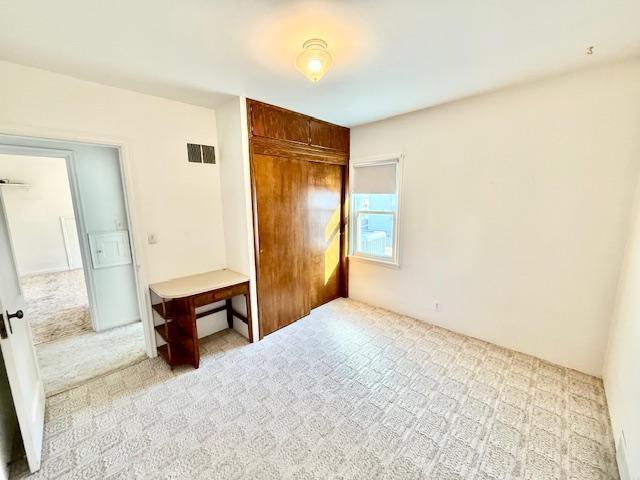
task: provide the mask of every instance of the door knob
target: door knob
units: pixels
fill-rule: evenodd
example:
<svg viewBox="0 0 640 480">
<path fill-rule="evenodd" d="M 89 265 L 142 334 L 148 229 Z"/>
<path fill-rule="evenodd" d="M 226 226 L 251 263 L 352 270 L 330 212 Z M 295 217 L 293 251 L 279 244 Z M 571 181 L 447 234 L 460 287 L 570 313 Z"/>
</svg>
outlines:
<svg viewBox="0 0 640 480">
<path fill-rule="evenodd" d="M 25 316 L 24 315 L 22 310 L 18 310 L 13 314 L 9 314 L 7 310 L 6 314 L 7 312 L 7 318 L 9 319 L 14 318 L 21 319 Z"/>
<path fill-rule="evenodd" d="M 18 310 L 13 314 L 9 314 L 9 312 L 5 311 L 7 316 L 7 320 L 9 328 L 9 333 L 13 334 L 11 322 L 12 317 L 13 318 L 21 319 L 25 316 L 24 315 L 22 310 Z M 0 337 L 3 338 L 7 338 L 6 335 L 6 331 L 4 330 L 4 326 L 3 324 L 2 332 L 0 332 Z M 2 316 L 0 313 L 0 317 Z M 2 322 L 1 318 L 0 322 Z"/>
</svg>

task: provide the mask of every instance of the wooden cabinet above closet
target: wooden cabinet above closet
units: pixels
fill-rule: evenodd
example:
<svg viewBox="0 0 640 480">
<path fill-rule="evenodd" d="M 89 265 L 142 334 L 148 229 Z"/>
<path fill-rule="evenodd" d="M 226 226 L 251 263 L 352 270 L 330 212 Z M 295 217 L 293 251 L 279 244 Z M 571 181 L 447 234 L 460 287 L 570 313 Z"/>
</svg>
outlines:
<svg viewBox="0 0 640 480">
<path fill-rule="evenodd" d="M 293 112 L 269 105 L 257 102 L 249 101 L 251 133 L 253 136 L 257 136 L 279 140 L 284 140 L 304 144 L 308 144 L 309 140 L 309 130 L 308 119 L 304 116 L 297 114 Z"/>
<path fill-rule="evenodd" d="M 260 137 L 264 139 L 277 140 L 315 147 L 343 153 L 349 153 L 349 129 L 278 107 L 250 100 L 248 102 L 249 113 L 250 133 L 252 137 Z"/>
<path fill-rule="evenodd" d="M 309 141 L 311 146 L 316 146 L 343 152 L 349 152 L 349 129 L 314 119 L 309 119 Z"/>
</svg>

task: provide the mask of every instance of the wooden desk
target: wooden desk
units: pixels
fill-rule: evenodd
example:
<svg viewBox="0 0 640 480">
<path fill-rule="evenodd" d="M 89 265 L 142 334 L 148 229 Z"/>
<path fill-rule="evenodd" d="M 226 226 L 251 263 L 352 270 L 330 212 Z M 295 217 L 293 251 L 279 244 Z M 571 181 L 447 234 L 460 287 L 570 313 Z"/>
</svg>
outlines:
<svg viewBox="0 0 640 480">
<path fill-rule="evenodd" d="M 249 280 L 247 276 L 231 270 L 225 269 L 175 279 L 150 285 L 151 303 L 155 312 L 163 319 L 163 323 L 155 326 L 155 331 L 167 344 L 158 347 L 158 352 L 172 368 L 178 365 L 189 364 L 198 369 L 200 359 L 197 326 L 197 319 L 215 313 L 226 310 L 228 326 L 233 327 L 234 316 L 248 325 L 249 342 L 253 342 Z M 231 298 L 237 295 L 244 295 L 247 313 L 246 317 L 233 309 Z M 195 309 L 224 300 L 225 305 L 196 313 Z"/>
</svg>

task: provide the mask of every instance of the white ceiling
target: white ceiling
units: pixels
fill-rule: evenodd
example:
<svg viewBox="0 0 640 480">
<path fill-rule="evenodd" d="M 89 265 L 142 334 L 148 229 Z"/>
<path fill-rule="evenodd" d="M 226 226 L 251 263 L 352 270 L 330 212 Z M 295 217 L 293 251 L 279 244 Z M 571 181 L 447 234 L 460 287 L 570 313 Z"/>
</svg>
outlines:
<svg viewBox="0 0 640 480">
<path fill-rule="evenodd" d="M 640 0 L 322 0 L 0 0 L 0 58 L 81 78 L 205 106 L 217 106 L 228 94 L 243 95 L 287 107 L 330 121 L 351 126 L 521 82 L 608 61 L 640 54 Z M 333 67 L 318 84 L 312 84 L 294 68 L 294 58 L 305 39 L 319 36 L 327 41 L 335 59 Z M 595 55 L 586 55 L 586 48 L 595 45 Z"/>
</svg>

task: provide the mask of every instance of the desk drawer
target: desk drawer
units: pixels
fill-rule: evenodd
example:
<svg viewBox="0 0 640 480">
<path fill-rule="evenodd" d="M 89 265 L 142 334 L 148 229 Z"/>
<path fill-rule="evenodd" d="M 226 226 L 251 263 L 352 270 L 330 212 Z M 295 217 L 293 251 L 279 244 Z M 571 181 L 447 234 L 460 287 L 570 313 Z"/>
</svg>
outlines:
<svg viewBox="0 0 640 480">
<path fill-rule="evenodd" d="M 248 288 L 246 283 L 242 284 L 236 285 L 200 294 L 194 298 L 195 306 L 198 307 L 206 305 L 230 298 L 234 296 L 243 294 L 247 292 Z"/>
<path fill-rule="evenodd" d="M 237 295 L 244 294 L 247 290 L 246 284 L 242 284 L 240 285 L 236 285 L 226 288 L 218 290 L 213 292 L 214 301 L 217 301 L 229 298 Z"/>
</svg>

